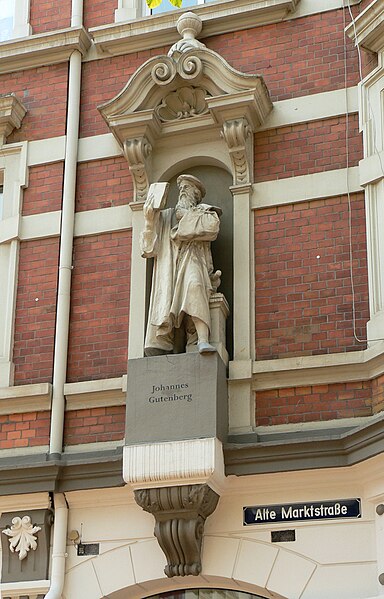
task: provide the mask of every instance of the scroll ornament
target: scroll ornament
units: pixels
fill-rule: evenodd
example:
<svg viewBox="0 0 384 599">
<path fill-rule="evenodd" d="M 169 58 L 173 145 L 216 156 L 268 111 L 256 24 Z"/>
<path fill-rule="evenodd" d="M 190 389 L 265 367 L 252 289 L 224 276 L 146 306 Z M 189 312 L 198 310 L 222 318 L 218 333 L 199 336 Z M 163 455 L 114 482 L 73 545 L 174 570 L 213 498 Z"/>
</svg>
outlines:
<svg viewBox="0 0 384 599">
<path fill-rule="evenodd" d="M 41 527 L 32 525 L 30 516 L 23 516 L 22 518 L 18 517 L 12 518 L 12 527 L 3 530 L 3 533 L 9 536 L 10 550 L 13 553 L 19 553 L 19 561 L 23 560 L 31 549 L 36 551 L 37 547 L 37 540 L 35 534 L 42 529 Z"/>
</svg>

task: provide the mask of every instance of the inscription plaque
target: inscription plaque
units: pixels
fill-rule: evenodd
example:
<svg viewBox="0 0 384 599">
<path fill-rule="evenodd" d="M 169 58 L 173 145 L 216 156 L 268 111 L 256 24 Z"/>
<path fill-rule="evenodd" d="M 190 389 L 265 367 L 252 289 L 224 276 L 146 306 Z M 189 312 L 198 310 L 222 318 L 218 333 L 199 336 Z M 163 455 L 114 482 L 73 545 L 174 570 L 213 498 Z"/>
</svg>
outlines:
<svg viewBox="0 0 384 599">
<path fill-rule="evenodd" d="M 126 445 L 142 443 L 216 437 L 223 440 L 227 432 L 227 401 L 226 368 L 218 354 L 204 355 L 189 353 L 135 359 L 128 362 L 126 439 Z"/>
</svg>

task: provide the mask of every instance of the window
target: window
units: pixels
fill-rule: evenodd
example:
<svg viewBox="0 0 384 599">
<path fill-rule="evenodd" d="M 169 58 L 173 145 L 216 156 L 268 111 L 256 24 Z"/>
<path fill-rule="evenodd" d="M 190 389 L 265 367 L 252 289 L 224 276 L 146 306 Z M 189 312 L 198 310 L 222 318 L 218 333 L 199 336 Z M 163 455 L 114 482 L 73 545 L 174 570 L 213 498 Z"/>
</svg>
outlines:
<svg viewBox="0 0 384 599">
<path fill-rule="evenodd" d="M 173 10 L 178 10 L 175 6 L 171 4 L 169 0 L 162 0 L 162 3 L 157 7 L 151 10 L 146 5 L 146 10 L 145 14 L 151 14 L 155 15 L 159 14 Z M 183 0 L 181 8 L 179 10 L 185 11 L 190 7 L 207 3 L 215 0 Z"/>
<path fill-rule="evenodd" d="M 25 37 L 31 34 L 31 29 L 29 23 L 29 0 L 0 0 L 0 42 L 12 40 L 16 38 Z"/>
<path fill-rule="evenodd" d="M 0 189 L 0 221 L 2 220 L 3 214 L 3 187 L 1 184 Z"/>
<path fill-rule="evenodd" d="M 14 37 L 13 33 L 15 20 L 14 11 L 15 13 L 15 0 L 0 0 L 0 41 L 4 41 Z"/>
</svg>

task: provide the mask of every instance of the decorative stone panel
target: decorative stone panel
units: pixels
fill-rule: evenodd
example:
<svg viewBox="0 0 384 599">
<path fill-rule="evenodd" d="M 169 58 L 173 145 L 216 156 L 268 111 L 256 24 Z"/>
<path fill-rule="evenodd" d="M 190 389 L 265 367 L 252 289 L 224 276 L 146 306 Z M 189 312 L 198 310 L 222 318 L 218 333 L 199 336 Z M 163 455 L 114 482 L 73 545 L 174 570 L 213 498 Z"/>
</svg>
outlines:
<svg viewBox="0 0 384 599">
<path fill-rule="evenodd" d="M 1 542 L 2 548 L 2 583 L 42 580 L 48 580 L 50 536 L 50 530 L 53 520 L 52 510 L 42 509 L 40 510 L 23 510 L 23 512 L 4 512 L 0 519 Z M 19 526 L 26 531 L 26 537 L 27 542 L 20 546 L 24 551 L 17 550 L 17 546 L 11 552 L 9 539 L 12 539 L 12 527 L 16 533 Z M 14 540 L 18 542 L 15 535 Z"/>
</svg>

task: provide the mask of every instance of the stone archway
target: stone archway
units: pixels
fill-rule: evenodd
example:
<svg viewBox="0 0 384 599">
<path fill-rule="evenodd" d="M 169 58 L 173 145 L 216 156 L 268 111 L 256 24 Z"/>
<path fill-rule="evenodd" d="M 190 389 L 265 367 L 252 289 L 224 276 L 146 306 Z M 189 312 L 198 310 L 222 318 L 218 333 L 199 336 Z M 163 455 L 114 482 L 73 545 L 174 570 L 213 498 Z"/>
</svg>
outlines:
<svg viewBox="0 0 384 599">
<path fill-rule="evenodd" d="M 175 590 L 207 588 L 243 591 L 267 599 L 287 599 L 287 597 L 300 597 L 312 576 L 317 572 L 319 565 L 312 560 L 292 551 L 250 538 L 208 535 L 203 539 L 203 572 L 198 576 L 175 577 L 170 579 L 164 575 L 165 557 L 155 538 L 129 543 L 113 549 L 71 568 L 67 573 L 63 599 L 70 599 L 77 596 L 79 588 L 87 588 L 87 599 L 146 599 L 154 595 Z"/>
</svg>

